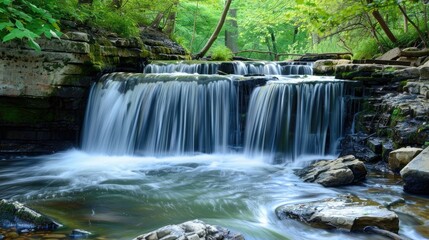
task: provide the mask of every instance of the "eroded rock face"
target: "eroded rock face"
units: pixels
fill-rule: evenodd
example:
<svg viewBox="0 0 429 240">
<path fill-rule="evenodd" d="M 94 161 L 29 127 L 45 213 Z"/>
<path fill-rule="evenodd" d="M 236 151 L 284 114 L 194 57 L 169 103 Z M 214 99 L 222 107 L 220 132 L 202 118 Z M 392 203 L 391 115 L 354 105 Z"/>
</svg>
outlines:
<svg viewBox="0 0 429 240">
<path fill-rule="evenodd" d="M 353 155 L 349 155 L 330 161 L 328 160 L 318 161 L 303 169 L 296 171 L 297 175 L 307 182 L 313 182 L 318 183 L 326 187 L 332 187 L 352 184 L 361 181 L 366 178 L 367 171 L 363 162 L 357 159 Z"/>
<path fill-rule="evenodd" d="M 134 240 L 199 240 L 204 239 L 217 240 L 244 240 L 244 237 L 240 234 L 236 233 L 232 233 L 228 230 L 222 227 L 209 225 L 199 220 L 193 220 L 181 224 L 175 225 L 169 225 L 158 229 L 149 233 L 144 234 L 135 238 Z"/>
<path fill-rule="evenodd" d="M 191 59 L 184 49 L 161 33 L 148 29 L 142 32 L 141 38 L 122 38 L 109 34 L 103 34 L 81 26 L 76 29 L 76 23 L 69 22 L 65 25 L 73 26 L 71 30 L 65 30 L 60 39 L 43 39 L 37 40 L 42 50 L 38 53 L 19 41 L 12 41 L 5 43 L 0 43 L 0 155 L 20 155 L 47 154 L 79 146 L 80 133 L 90 86 L 92 81 L 96 80 L 98 75 L 109 71 L 142 72 L 145 63 L 149 60 L 182 60 Z"/>
<path fill-rule="evenodd" d="M 19 202 L 15 201 L 14 202 L 2 199 L 0 202 L 0 227 L 5 228 L 14 228 L 18 230 L 26 229 L 29 230 L 52 230 L 56 229 L 62 225 L 57 223 L 51 219 L 31 209 Z"/>
<path fill-rule="evenodd" d="M 379 228 L 394 232 L 398 232 L 399 228 L 399 220 L 397 215 L 393 212 L 380 205 L 373 202 L 364 201 L 358 198 L 346 195 L 335 198 L 312 202 L 296 204 L 290 204 L 281 206 L 276 209 L 276 215 L 281 219 L 291 218 L 302 221 L 312 226 L 327 229 L 340 229 L 350 231 L 363 231 L 364 227 L 369 226 L 375 226 Z"/>
<path fill-rule="evenodd" d="M 401 148 L 390 152 L 388 160 L 389 166 L 392 171 L 397 172 L 398 172 L 404 167 L 415 157 L 423 150 L 420 148 L 408 147 L 406 148 Z"/>
<path fill-rule="evenodd" d="M 424 150 L 418 155 L 408 164 L 400 171 L 402 177 L 405 184 L 403 189 L 407 192 L 419 194 L 429 194 L 429 147 Z"/>
</svg>

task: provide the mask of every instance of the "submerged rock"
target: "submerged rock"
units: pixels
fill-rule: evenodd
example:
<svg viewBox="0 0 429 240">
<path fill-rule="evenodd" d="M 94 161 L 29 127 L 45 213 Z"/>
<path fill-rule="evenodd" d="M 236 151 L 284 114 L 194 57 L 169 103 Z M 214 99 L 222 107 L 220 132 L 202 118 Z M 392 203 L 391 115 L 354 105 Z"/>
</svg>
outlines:
<svg viewBox="0 0 429 240">
<path fill-rule="evenodd" d="M 318 161 L 314 163 L 309 166 L 295 172 L 297 175 L 307 182 L 315 182 L 320 184 L 326 187 L 330 187 L 353 184 L 363 180 L 366 176 L 367 172 L 366 168 L 363 162 L 357 159 L 352 155 L 342 157 L 335 160 L 328 160 Z"/>
<path fill-rule="evenodd" d="M 14 202 L 2 199 L 0 202 L 0 227 L 7 228 L 14 228 L 18 230 L 28 229 L 31 230 L 52 230 L 56 229 L 62 225 L 45 216 L 27 207 L 23 204 L 16 201 Z"/>
<path fill-rule="evenodd" d="M 350 231 L 362 231 L 367 226 L 376 226 L 376 227 L 397 233 L 399 229 L 399 218 L 395 213 L 374 202 L 364 201 L 358 198 L 347 195 L 343 195 L 336 198 L 328 199 L 312 202 L 296 204 L 289 204 L 281 206 L 276 209 L 276 214 L 281 220 L 288 218 L 299 220 L 304 222 L 312 226 L 327 229 L 338 229 Z"/>
<path fill-rule="evenodd" d="M 404 167 L 415 157 L 423 150 L 420 148 L 408 147 L 406 148 L 401 148 L 390 152 L 388 160 L 389 166 L 392 171 L 397 172 L 398 172 Z"/>
<path fill-rule="evenodd" d="M 70 233 L 69 238 L 74 239 L 88 238 L 92 233 L 91 232 L 79 229 L 75 229 Z"/>
<path fill-rule="evenodd" d="M 178 240 L 199 240 L 203 239 L 212 240 L 244 240 L 244 237 L 240 234 L 236 233 L 232 233 L 228 230 L 222 227 L 209 225 L 199 220 L 194 220 L 176 225 L 170 225 L 163 227 L 151 232 L 138 236 L 134 240 Z"/>
<path fill-rule="evenodd" d="M 407 192 L 419 194 L 429 194 L 429 147 L 424 150 L 418 155 L 408 164 L 400 171 L 402 177 L 405 184 L 403 189 Z"/>
</svg>

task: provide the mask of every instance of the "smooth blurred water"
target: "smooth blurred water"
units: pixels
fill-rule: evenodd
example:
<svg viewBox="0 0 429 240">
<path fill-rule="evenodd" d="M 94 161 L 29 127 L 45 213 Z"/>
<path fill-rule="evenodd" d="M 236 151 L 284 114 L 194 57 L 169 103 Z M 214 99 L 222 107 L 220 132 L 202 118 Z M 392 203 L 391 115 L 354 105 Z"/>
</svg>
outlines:
<svg viewBox="0 0 429 240">
<path fill-rule="evenodd" d="M 65 225 L 64 231 L 75 228 L 85 229 L 94 233 L 93 237 L 105 237 L 109 239 L 130 239 L 140 234 L 170 224 L 175 224 L 194 219 L 201 219 L 208 223 L 221 225 L 244 234 L 247 239 L 384 239 L 364 234 L 350 234 L 338 231 L 328 231 L 312 228 L 293 220 L 279 221 L 274 213 L 275 207 L 287 203 L 299 203 L 333 197 L 341 193 L 365 193 L 364 197 L 383 202 L 386 194 L 392 198 L 403 195 L 401 187 L 391 186 L 382 178 L 375 178 L 360 186 L 340 188 L 325 188 L 320 185 L 302 182 L 292 172 L 294 168 L 306 163 L 305 159 L 288 165 L 274 165 L 267 163 L 268 159 L 247 157 L 241 154 L 223 155 L 218 154 L 171 157 L 140 157 L 92 155 L 76 150 L 47 156 L 0 161 L 0 198 L 12 199 L 21 201 L 38 210 L 53 217 Z M 416 232 L 412 221 L 405 219 L 401 222 L 402 233 L 417 239 L 422 237 Z M 375 193 L 368 193 L 365 189 L 376 189 Z M 426 199 L 417 198 L 412 201 L 422 202 Z M 421 211 L 428 211 L 428 207 L 423 206 Z"/>
</svg>

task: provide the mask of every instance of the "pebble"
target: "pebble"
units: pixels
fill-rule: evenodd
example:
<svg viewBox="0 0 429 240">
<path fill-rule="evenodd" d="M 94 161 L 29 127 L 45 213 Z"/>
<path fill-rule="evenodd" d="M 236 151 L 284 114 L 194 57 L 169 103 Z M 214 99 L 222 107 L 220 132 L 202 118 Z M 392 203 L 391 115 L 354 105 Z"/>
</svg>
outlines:
<svg viewBox="0 0 429 240">
<path fill-rule="evenodd" d="M 66 238 L 68 237 L 64 234 L 46 234 L 48 235 L 44 235 L 43 238 L 46 239 L 61 239 Z"/>
<path fill-rule="evenodd" d="M 8 233 L 7 232 L 5 236 L 6 238 L 10 238 L 14 239 L 19 237 L 19 234 L 15 232 L 9 232 Z"/>
</svg>

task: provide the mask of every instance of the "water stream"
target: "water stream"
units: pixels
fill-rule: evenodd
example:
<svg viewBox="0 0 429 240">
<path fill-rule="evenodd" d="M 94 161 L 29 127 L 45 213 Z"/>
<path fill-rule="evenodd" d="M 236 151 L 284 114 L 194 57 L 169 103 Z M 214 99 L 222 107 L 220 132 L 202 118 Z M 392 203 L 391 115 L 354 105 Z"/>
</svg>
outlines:
<svg viewBox="0 0 429 240">
<path fill-rule="evenodd" d="M 427 226 L 419 219 L 428 219 L 429 208 L 425 203 L 427 199 L 405 194 L 395 179 L 374 175 L 361 185 L 339 188 L 325 188 L 317 184 L 305 183 L 293 174 L 293 170 L 315 159 L 334 158 L 337 153 L 336 144 L 344 132 L 345 96 L 345 82 L 335 81 L 331 78 L 276 76 L 241 98 L 250 99 L 246 116 L 242 116 L 242 106 L 238 100 L 246 92 L 239 89 L 241 78 L 237 76 L 201 75 L 191 73 L 185 74 L 108 74 L 92 87 L 82 140 L 82 150 L 75 150 L 44 156 L 0 160 L 0 198 L 18 200 L 52 217 L 66 226 L 58 231 L 66 233 L 75 228 L 84 229 L 94 233 L 91 238 L 128 239 L 169 224 L 175 224 L 194 219 L 201 219 L 210 224 L 218 224 L 241 233 L 249 240 L 304 239 L 385 239 L 380 237 L 366 234 L 351 234 L 339 231 L 327 231 L 310 227 L 294 220 L 279 221 L 273 210 L 281 204 L 314 201 L 344 193 L 357 193 L 362 197 L 385 203 L 401 197 L 414 203 L 415 209 L 402 209 L 400 234 L 416 239 L 429 236 L 421 226 Z M 215 73 L 214 66 L 193 66 L 194 71 L 203 68 L 206 74 Z M 410 213 L 423 212 L 419 217 L 411 217 Z"/>
</svg>

